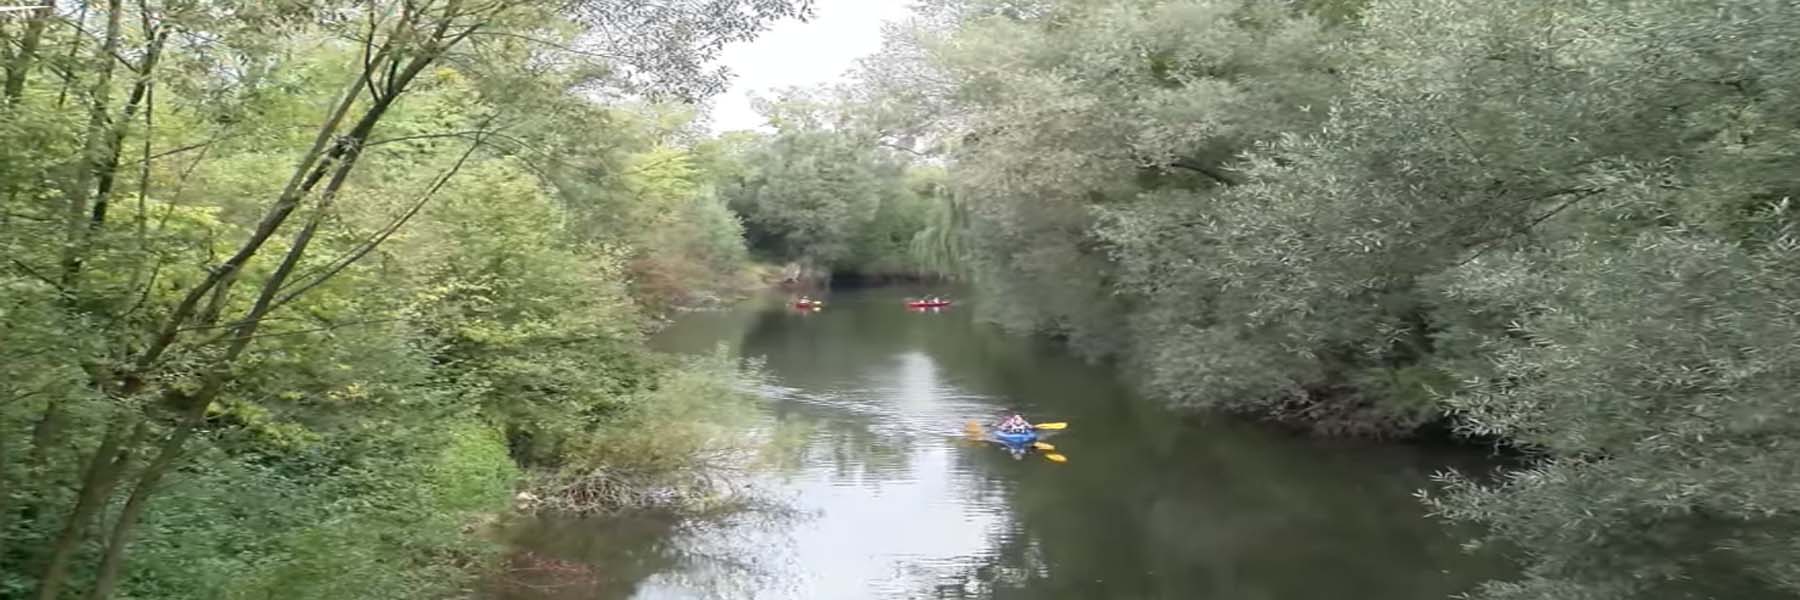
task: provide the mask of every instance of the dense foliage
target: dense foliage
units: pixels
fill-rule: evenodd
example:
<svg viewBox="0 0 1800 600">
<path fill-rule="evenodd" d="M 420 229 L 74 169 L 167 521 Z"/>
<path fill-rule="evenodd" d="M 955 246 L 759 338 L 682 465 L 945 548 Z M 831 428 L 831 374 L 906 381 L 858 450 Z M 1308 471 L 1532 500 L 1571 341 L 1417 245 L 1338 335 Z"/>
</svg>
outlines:
<svg viewBox="0 0 1800 600">
<path fill-rule="evenodd" d="M 942 172 L 912 160 L 901 150 L 881 143 L 879 124 L 868 106 L 838 91 L 821 97 L 793 91 L 759 105 L 773 132 L 740 136 L 735 155 L 736 171 L 721 184 L 730 207 L 743 217 L 750 249 L 765 260 L 798 265 L 806 270 L 874 276 L 913 276 L 936 272 L 932 265 L 914 260 L 910 245 L 926 225 L 942 194 L 938 185 Z"/>
<path fill-rule="evenodd" d="M 803 13 L 805 3 L 774 0 L 611 1 L 405 0 L 359 3 L 160 0 L 42 3 L 40 10 L 0 13 L 5 84 L 0 119 L 0 598 L 401 598 L 458 596 L 492 560 L 477 526 L 507 505 L 521 483 L 601 470 L 636 473 L 634 485 L 679 486 L 697 452 L 717 444 L 696 407 L 730 398 L 725 366 L 677 364 L 641 349 L 654 312 L 727 294 L 748 265 L 740 225 L 712 190 L 714 149 L 694 132 L 692 112 L 661 104 L 716 92 L 724 75 L 704 66 L 723 44 L 755 35 L 769 20 Z M 640 441 L 662 426 L 675 433 L 654 446 Z"/>
<path fill-rule="evenodd" d="M 916 247 L 939 263 L 950 259 L 990 297 L 991 319 L 1128 361 L 1155 393 L 1183 405 L 1245 412 L 1333 432 L 1402 436 L 1438 422 L 1512 442 L 1534 460 L 1493 485 L 1453 477 L 1428 499 L 1442 516 L 1487 524 L 1493 541 L 1523 553 L 1525 574 L 1480 590 L 1488 598 L 1746 597 L 1799 592 L 1794 375 L 1800 367 L 1793 197 L 1800 188 L 1800 14 L 1789 1 L 1439 0 L 1260 2 L 1245 0 L 933 0 L 865 66 L 861 83 L 890 107 L 886 139 L 942 156 L 954 202 L 931 218 Z"/>
</svg>

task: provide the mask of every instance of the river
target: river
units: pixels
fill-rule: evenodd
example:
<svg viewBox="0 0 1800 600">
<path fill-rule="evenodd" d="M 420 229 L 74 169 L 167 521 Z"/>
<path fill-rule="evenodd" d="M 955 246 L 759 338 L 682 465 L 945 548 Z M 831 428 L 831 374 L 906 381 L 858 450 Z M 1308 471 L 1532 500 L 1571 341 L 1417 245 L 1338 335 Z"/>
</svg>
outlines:
<svg viewBox="0 0 1800 600">
<path fill-rule="evenodd" d="M 1049 343 L 1011 336 L 972 321 L 967 305 L 934 312 L 908 312 L 900 302 L 912 290 L 880 288 L 833 292 L 822 311 L 797 311 L 779 297 L 724 312 L 691 314 L 659 334 L 654 344 L 671 352 L 710 352 L 721 342 L 742 355 L 765 360 L 764 424 L 797 437 L 782 463 L 755 478 L 780 510 L 751 511 L 693 523 L 650 517 L 534 520 L 511 533 L 515 552 L 582 576 L 584 585 L 545 584 L 501 593 L 505 600 L 584 598 L 946 598 L 1299 600 L 1328 598 L 1400 600 L 1445 598 L 1506 570 L 1496 560 L 1463 552 L 1460 535 L 1428 517 L 1413 494 L 1444 468 L 1486 469 L 1483 457 L 1465 450 L 1301 437 L 1224 417 L 1184 417 L 1132 395 L 1110 368 L 1088 364 Z M 995 446 L 968 443 L 959 436 L 968 419 L 989 420 L 1003 409 L 1016 409 L 1035 421 L 1066 421 L 1071 427 L 1049 440 L 1069 461 L 1057 464 L 1034 454 L 1017 459 Z"/>
</svg>

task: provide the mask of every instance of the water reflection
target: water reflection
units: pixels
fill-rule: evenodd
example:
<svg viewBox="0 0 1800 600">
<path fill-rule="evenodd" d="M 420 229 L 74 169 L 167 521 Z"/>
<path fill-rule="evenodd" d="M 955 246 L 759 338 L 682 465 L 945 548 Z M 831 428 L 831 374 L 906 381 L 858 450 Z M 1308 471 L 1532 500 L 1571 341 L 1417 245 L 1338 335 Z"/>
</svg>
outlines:
<svg viewBox="0 0 1800 600">
<path fill-rule="evenodd" d="M 900 305 L 904 290 L 835 294 L 823 311 L 797 315 L 778 302 L 733 313 L 698 315 L 664 332 L 657 343 L 673 351 L 708 352 L 720 339 L 766 361 L 768 426 L 799 438 L 767 471 L 759 486 L 788 511 L 773 519 L 740 515 L 699 525 L 640 519 L 538 524 L 519 533 L 521 555 L 585 566 L 594 585 L 576 595 L 522 591 L 507 598 L 1231 598 L 1443 598 L 1505 568 L 1491 560 L 1460 554 L 1456 538 L 1428 519 L 1410 495 L 1434 470 L 1472 457 L 1400 447 L 1306 440 L 1224 420 L 1192 424 L 1131 396 L 1108 369 L 1083 363 L 1048 346 L 970 324 L 964 311 L 909 313 Z M 1015 461 L 996 448 L 959 441 L 965 420 L 990 418 L 1002 408 L 1014 408 L 1040 420 L 1067 420 L 1073 427 L 1054 441 L 1071 462 Z"/>
</svg>

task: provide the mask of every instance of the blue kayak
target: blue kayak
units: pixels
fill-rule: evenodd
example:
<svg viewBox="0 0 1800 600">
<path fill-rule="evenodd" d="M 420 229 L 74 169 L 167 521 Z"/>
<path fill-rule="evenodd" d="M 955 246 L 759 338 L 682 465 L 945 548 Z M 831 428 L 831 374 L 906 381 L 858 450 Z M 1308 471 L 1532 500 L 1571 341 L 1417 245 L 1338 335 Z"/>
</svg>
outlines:
<svg viewBox="0 0 1800 600">
<path fill-rule="evenodd" d="M 997 431 L 992 434 L 997 441 L 1011 445 L 1020 446 L 1031 444 L 1038 439 L 1037 431 L 1011 432 Z"/>
</svg>

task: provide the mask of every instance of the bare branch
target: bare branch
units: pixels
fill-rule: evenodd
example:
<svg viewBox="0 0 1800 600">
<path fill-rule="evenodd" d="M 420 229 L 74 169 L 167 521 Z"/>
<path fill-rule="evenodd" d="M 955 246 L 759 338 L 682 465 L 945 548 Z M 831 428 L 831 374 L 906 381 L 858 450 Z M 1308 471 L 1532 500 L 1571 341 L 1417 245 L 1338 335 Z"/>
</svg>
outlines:
<svg viewBox="0 0 1800 600">
<path fill-rule="evenodd" d="M 1176 160 L 1168 164 L 1168 166 L 1197 172 L 1210 178 L 1221 184 L 1228 186 L 1238 185 L 1243 183 L 1236 178 L 1216 169 L 1183 160 Z"/>
</svg>

